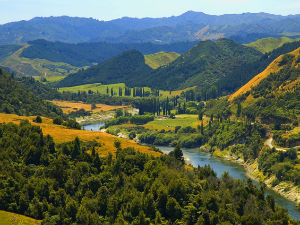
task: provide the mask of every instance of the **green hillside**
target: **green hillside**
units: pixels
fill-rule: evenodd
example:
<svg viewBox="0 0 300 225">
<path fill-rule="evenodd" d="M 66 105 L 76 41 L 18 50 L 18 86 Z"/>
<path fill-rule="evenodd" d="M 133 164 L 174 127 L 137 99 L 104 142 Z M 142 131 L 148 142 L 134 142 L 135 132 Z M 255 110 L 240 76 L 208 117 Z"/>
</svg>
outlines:
<svg viewBox="0 0 300 225">
<path fill-rule="evenodd" d="M 229 39 L 220 39 L 214 42 L 210 41 L 201 41 L 190 50 L 165 67 L 160 68 L 155 71 L 149 76 L 145 77 L 145 81 L 139 81 L 138 84 L 142 83 L 152 87 L 170 89 L 174 89 L 190 87 L 195 85 L 206 88 L 216 84 L 227 78 L 230 78 L 229 84 L 235 88 L 242 84 L 249 76 L 246 69 L 245 64 L 253 62 L 257 60 L 261 57 L 261 53 L 251 48 L 243 46 Z M 220 85 L 225 85 L 225 83 Z"/>
<path fill-rule="evenodd" d="M 243 114 L 253 120 L 258 117 L 263 123 L 272 124 L 275 131 L 274 140 L 281 146 L 290 147 L 295 146 L 300 144 L 300 134 L 298 133 L 289 132 L 289 130 L 296 129 L 299 124 L 300 107 L 299 103 L 300 91 L 300 53 L 300 47 L 292 52 L 281 56 L 275 60 L 261 73 L 256 76 L 229 98 L 236 103 L 241 103 Z"/>
<path fill-rule="evenodd" d="M 243 44 L 246 46 L 251 47 L 263 53 L 267 53 L 270 52 L 275 49 L 280 47 L 286 43 L 292 42 L 300 40 L 298 37 L 298 39 L 294 39 L 286 37 L 276 38 L 270 37 L 268 38 L 264 38 L 248 44 Z"/>
<path fill-rule="evenodd" d="M 18 50 L 23 46 L 21 45 L 0 45 L 0 62 L 4 60 Z"/>
<path fill-rule="evenodd" d="M 32 76 L 38 78 L 42 80 L 51 82 L 59 80 L 65 77 L 67 74 L 76 72 L 79 68 L 66 63 L 60 62 L 53 62 L 45 59 L 35 58 L 31 59 L 29 58 L 21 57 L 23 51 L 31 46 L 25 45 L 20 48 L 15 48 L 10 51 L 7 55 L 3 61 L 0 61 L 0 65 L 8 68 L 12 71 L 18 75 L 25 76 Z M 1 53 L 1 46 L 0 51 Z M 8 49 L 8 47 L 5 48 Z"/>
<path fill-rule="evenodd" d="M 22 115 L 42 115 L 47 116 L 54 117 L 58 115 L 62 115 L 62 110 L 50 103 L 45 101 L 41 97 L 41 93 L 39 93 L 39 89 L 33 84 L 32 88 L 36 92 L 32 92 L 25 86 L 29 85 L 30 81 L 25 85 L 10 76 L 7 72 L 0 68 L 0 112 Z M 35 82 L 32 78 L 31 82 Z"/>
<path fill-rule="evenodd" d="M 145 64 L 145 60 L 143 55 L 139 52 L 135 50 L 131 50 L 123 53 L 95 66 L 93 66 L 85 70 L 81 70 L 76 73 L 70 75 L 64 79 L 57 83 L 57 87 L 67 87 L 85 84 L 99 83 L 106 84 L 122 83 L 126 82 L 127 85 L 131 86 L 135 84 L 139 80 L 143 80 L 145 75 L 150 73 L 152 70 L 149 66 Z"/>
<path fill-rule="evenodd" d="M 165 66 L 177 59 L 177 58 L 181 55 L 175 52 L 159 52 L 154 54 L 149 55 L 145 55 L 145 63 L 149 66 L 154 69 L 156 69 L 162 66 Z"/>
</svg>

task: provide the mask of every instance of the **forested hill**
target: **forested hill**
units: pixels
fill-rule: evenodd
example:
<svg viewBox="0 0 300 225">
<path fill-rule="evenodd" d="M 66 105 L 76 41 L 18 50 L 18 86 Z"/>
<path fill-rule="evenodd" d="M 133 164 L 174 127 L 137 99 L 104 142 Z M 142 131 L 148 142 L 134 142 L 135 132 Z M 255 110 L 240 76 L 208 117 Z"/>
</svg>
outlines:
<svg viewBox="0 0 300 225">
<path fill-rule="evenodd" d="M 299 48 L 291 52 L 280 56 L 276 59 L 262 72 L 252 79 L 231 96 L 229 100 L 242 103 L 244 114 L 251 118 L 260 117 L 264 122 L 271 123 L 297 123 L 297 116 L 300 112 L 300 106 L 299 102 L 300 94 L 300 48 Z"/>
<path fill-rule="evenodd" d="M 59 87 L 63 87 L 79 85 L 83 84 L 96 83 L 110 84 L 115 83 L 119 83 L 126 82 L 128 86 L 134 85 L 140 80 L 144 80 L 145 76 L 151 73 L 152 69 L 147 65 L 145 63 L 145 59 L 143 55 L 139 52 L 135 50 L 130 50 L 132 51 L 127 51 L 104 62 L 95 66 L 93 66 L 85 70 L 80 70 L 79 72 L 70 75 L 64 79 L 60 81 L 57 85 Z"/>
<path fill-rule="evenodd" d="M 220 39 L 214 42 L 210 41 L 201 41 L 190 50 L 166 67 L 161 68 L 152 73 L 151 76 L 147 76 L 143 82 L 149 86 L 164 89 L 172 89 L 190 87 L 196 85 L 200 87 L 208 87 L 227 77 L 231 77 L 231 81 L 237 82 L 239 86 L 244 81 L 248 79 L 248 73 L 242 73 L 244 64 L 254 62 L 263 55 L 259 52 L 251 48 L 243 46 L 229 39 Z M 138 82 L 141 86 L 144 83 Z"/>
<path fill-rule="evenodd" d="M 228 173 L 224 173 L 221 178 L 217 178 L 216 173 L 208 166 L 193 168 L 188 171 L 185 169 L 182 151 L 178 147 L 168 155 L 153 157 L 137 152 L 131 148 L 122 149 L 122 143 L 115 141 L 117 150 L 115 159 L 111 156 L 100 158 L 92 143 L 84 143 L 77 138 L 72 142 L 56 145 L 50 135 L 44 136 L 41 129 L 23 120 L 19 126 L 12 124 L 0 124 L 0 144 L 6 148 L 0 148 L 0 175 L 4 182 L 0 186 L 0 209 L 27 215 L 37 219 L 41 219 L 45 225 L 64 224 L 100 225 L 105 224 L 127 224 L 138 225 L 161 224 L 198 224 L 225 225 L 229 224 L 256 225 L 283 224 L 295 225 L 298 223 L 290 219 L 286 210 L 276 206 L 273 196 L 265 196 L 265 187 L 258 188 L 249 180 L 245 182 L 231 178 Z M 90 155 L 86 149 L 94 148 Z"/>
<path fill-rule="evenodd" d="M 44 40 L 37 40 L 29 42 L 29 47 L 23 50 L 21 57 L 33 59 L 37 58 L 40 59 L 45 59 L 54 62 L 64 62 L 70 64 L 74 66 L 81 66 L 92 65 L 92 63 L 100 63 L 125 51 L 135 49 L 139 51 L 145 55 L 152 54 L 162 51 L 169 52 L 176 52 L 181 54 L 186 52 L 194 46 L 198 42 L 178 42 L 170 44 L 137 43 L 128 44 L 120 43 L 107 43 L 103 42 L 93 43 L 88 43 L 70 44 L 59 42 L 51 42 Z"/>
<path fill-rule="evenodd" d="M 54 117 L 58 115 L 62 115 L 61 109 L 46 101 L 42 99 L 42 92 L 45 92 L 46 90 L 42 91 L 42 89 L 37 89 L 37 87 L 33 80 L 27 80 L 28 84 L 22 84 L 21 80 L 16 80 L 9 74 L 0 67 L 0 112 L 11 113 L 21 115 L 41 115 L 50 117 Z M 31 92 L 28 87 L 30 87 L 35 92 Z M 46 93 L 50 93 L 48 89 Z M 27 78 L 21 78 L 24 79 L 29 79 Z"/>
</svg>

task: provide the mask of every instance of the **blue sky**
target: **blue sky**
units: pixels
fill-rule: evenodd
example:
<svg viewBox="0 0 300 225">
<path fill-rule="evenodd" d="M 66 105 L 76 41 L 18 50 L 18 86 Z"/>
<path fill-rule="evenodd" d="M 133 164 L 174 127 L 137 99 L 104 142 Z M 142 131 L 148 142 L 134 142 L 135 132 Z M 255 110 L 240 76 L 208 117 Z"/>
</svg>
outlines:
<svg viewBox="0 0 300 225">
<path fill-rule="evenodd" d="M 300 13 L 300 0 L 0 0 L 0 24 L 13 21 L 23 20 L 27 20 L 37 16 L 57 16 L 66 15 L 70 16 L 91 17 L 102 20 L 108 20 L 118 18 L 125 16 L 136 17 L 164 17 L 181 14 L 189 10 L 218 15 L 232 13 L 255 12 L 265 12 L 284 15 Z"/>
</svg>

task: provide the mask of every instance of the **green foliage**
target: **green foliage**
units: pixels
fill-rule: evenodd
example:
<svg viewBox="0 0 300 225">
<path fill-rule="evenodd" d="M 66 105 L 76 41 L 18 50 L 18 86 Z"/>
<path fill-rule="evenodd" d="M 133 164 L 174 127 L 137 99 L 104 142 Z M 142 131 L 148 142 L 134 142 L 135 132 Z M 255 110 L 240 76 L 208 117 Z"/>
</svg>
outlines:
<svg viewBox="0 0 300 225">
<path fill-rule="evenodd" d="M 142 125 L 154 120 L 154 115 L 148 114 L 144 115 L 137 115 L 123 116 L 119 116 L 110 120 L 109 120 L 105 122 L 105 126 L 106 128 L 110 126 L 123 124 L 131 122 L 129 123 L 133 124 Z"/>
<path fill-rule="evenodd" d="M 93 66 L 85 70 L 81 70 L 76 73 L 70 75 L 58 83 L 57 86 L 62 87 L 68 87 L 78 85 L 96 83 L 108 84 L 115 83 L 121 83 L 125 81 L 128 86 L 134 86 L 137 80 L 143 79 L 144 75 L 150 73 L 152 69 L 145 64 L 145 60 L 143 55 L 139 52 L 135 50 L 130 50 L 132 51 L 127 51 L 104 62 L 95 66 Z"/>
<path fill-rule="evenodd" d="M 58 115 L 62 115 L 63 114 L 61 109 L 46 101 L 41 98 L 42 94 L 40 95 L 30 91 L 30 88 L 27 88 L 28 85 L 19 82 L 6 72 L 0 68 L 0 112 L 11 114 L 15 114 L 27 116 L 32 115 L 41 115 L 50 117 L 54 117 Z"/>
<path fill-rule="evenodd" d="M 281 151 L 277 151 L 274 149 L 265 149 L 260 155 L 258 159 L 258 164 L 259 168 L 264 174 L 269 175 L 273 174 L 275 175 L 277 180 L 280 181 L 290 181 L 294 183 L 295 185 L 299 185 L 300 183 L 300 169 L 293 166 L 298 163 L 299 165 L 300 161 L 297 157 L 297 151 L 296 149 L 292 149 L 288 150 L 285 152 Z"/>
<path fill-rule="evenodd" d="M 273 207 L 269 198 L 265 199 L 262 191 L 257 188 L 250 182 L 244 183 L 239 180 L 234 180 L 225 174 L 219 180 L 209 166 L 201 167 L 186 171 L 182 162 L 178 163 L 177 158 L 182 160 L 182 154 L 174 154 L 179 157 L 164 155 L 155 158 L 136 152 L 133 148 L 119 149 L 113 161 L 111 155 L 106 158 L 99 158 L 97 153 L 90 155 L 84 151 L 95 147 L 82 142 L 77 137 L 73 142 L 55 145 L 50 136 L 43 136 L 41 129 L 26 122 L 22 122 L 19 126 L 12 124 L 0 124 L 0 178 L 0 209 L 27 215 L 37 219 L 42 219 L 44 224 L 83 224 L 87 225 L 104 224 L 168 224 L 173 223 L 191 224 L 212 221 L 208 224 L 251 224 L 258 221 L 271 224 L 287 222 L 292 225 L 297 224 L 288 217 L 287 212 L 278 207 Z M 179 149 L 173 151 L 180 153 Z"/>
<path fill-rule="evenodd" d="M 11 55 L 12 54 L 18 50 L 23 46 L 21 45 L 0 45 L 0 62 L 1 62 Z"/>
<path fill-rule="evenodd" d="M 22 51 L 21 57 L 29 58 L 32 59 L 36 58 L 40 59 L 44 59 L 55 62 L 64 62 L 74 66 L 82 66 L 91 65 L 96 62 L 100 63 L 122 53 L 122 52 L 130 50 L 135 49 L 145 54 L 153 54 L 162 51 L 183 53 L 190 49 L 196 42 L 185 42 L 161 45 L 162 44 L 142 43 L 135 43 L 131 44 L 119 43 L 106 43 L 102 42 L 94 43 L 88 43 L 70 44 L 59 42 L 51 42 L 44 40 L 29 41 L 30 46 Z"/>
</svg>

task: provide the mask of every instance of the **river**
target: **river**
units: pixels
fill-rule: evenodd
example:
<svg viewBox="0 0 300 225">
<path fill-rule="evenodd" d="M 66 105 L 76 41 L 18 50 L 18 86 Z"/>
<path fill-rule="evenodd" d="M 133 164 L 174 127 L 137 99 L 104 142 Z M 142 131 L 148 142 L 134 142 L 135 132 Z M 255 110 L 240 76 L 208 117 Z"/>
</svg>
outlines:
<svg viewBox="0 0 300 225">
<path fill-rule="evenodd" d="M 198 149 L 186 149 L 182 149 L 183 153 L 186 163 L 191 164 L 196 167 L 199 166 L 209 165 L 216 173 L 219 178 L 225 171 L 229 172 L 230 176 L 237 179 L 247 180 L 246 171 L 243 166 L 242 166 L 237 163 L 226 160 L 220 158 L 214 157 L 209 153 L 201 151 Z M 274 197 L 276 203 L 280 206 L 288 210 L 290 216 L 296 220 L 300 220 L 300 212 L 297 207 L 295 203 L 283 197 L 277 193 L 272 190 L 273 189 L 266 188 L 266 194 Z M 99 131 L 99 127 L 101 127 L 105 124 L 103 122 L 95 124 L 82 126 L 82 129 L 86 130 Z M 171 147 L 157 146 L 163 153 L 168 153 L 174 149 Z M 257 185 L 259 184 L 255 181 L 252 181 Z"/>
</svg>

